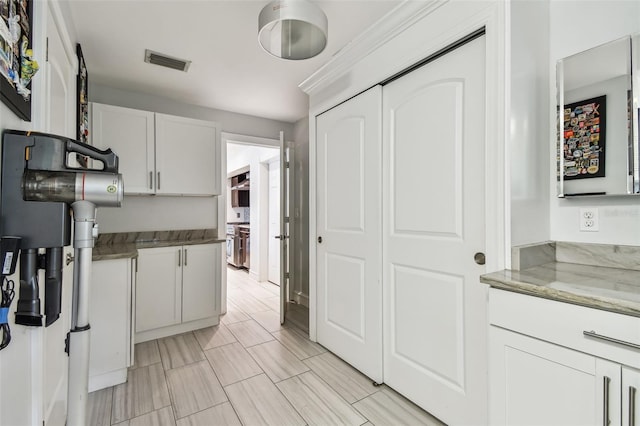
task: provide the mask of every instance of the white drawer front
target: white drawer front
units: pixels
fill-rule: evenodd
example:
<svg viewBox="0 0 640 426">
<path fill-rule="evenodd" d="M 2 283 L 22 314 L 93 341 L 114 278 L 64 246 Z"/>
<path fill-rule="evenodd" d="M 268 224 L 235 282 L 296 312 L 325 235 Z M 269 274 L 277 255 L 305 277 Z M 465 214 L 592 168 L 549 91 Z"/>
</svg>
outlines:
<svg viewBox="0 0 640 426">
<path fill-rule="evenodd" d="M 489 315 L 490 324 L 607 359 L 640 369 L 640 318 L 517 293 L 490 288 Z"/>
</svg>

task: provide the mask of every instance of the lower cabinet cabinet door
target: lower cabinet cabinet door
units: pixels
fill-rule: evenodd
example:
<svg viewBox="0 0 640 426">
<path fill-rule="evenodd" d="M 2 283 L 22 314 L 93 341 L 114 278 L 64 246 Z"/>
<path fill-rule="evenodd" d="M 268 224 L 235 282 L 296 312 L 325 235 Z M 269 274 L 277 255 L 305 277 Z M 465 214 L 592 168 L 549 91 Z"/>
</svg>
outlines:
<svg viewBox="0 0 640 426">
<path fill-rule="evenodd" d="M 640 371 L 629 367 L 622 367 L 622 425 L 635 425 L 640 426 Z"/>
<path fill-rule="evenodd" d="M 186 322 L 211 317 L 219 313 L 219 301 L 216 296 L 220 292 L 217 290 L 220 274 L 221 244 L 205 244 L 203 245 L 191 245 L 183 247 L 182 286 L 182 321 Z"/>
<path fill-rule="evenodd" d="M 168 247 L 162 248 L 138 249 L 138 272 L 136 288 L 136 332 L 140 332 L 181 323 L 181 307 L 182 303 L 181 286 L 181 269 L 179 265 L 181 253 L 181 247 Z"/>
<path fill-rule="evenodd" d="M 502 329 L 498 327 L 490 326 L 490 425 L 582 425 L 620 424 L 620 365 L 583 353 Z"/>
<path fill-rule="evenodd" d="M 124 382 L 127 376 L 127 368 L 131 363 L 130 355 L 131 345 L 131 288 L 132 284 L 131 275 L 131 259 L 125 259 L 95 261 L 92 265 L 92 277 L 90 293 L 90 316 L 91 334 L 90 343 L 89 392 Z"/>
</svg>

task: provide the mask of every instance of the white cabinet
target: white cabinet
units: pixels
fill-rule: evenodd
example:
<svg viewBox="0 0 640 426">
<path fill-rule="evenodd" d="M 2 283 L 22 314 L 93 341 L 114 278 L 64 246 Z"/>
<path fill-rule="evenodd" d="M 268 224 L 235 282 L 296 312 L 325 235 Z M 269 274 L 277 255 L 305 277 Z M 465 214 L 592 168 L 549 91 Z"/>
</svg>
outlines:
<svg viewBox="0 0 640 426">
<path fill-rule="evenodd" d="M 127 368 L 133 364 L 132 325 L 132 290 L 135 286 L 135 270 L 132 266 L 136 260 L 127 259 L 97 261 L 92 263 L 92 275 L 90 299 L 90 316 L 91 334 L 89 380 L 89 392 L 126 382 L 127 377 Z"/>
<path fill-rule="evenodd" d="M 211 244 L 209 245 L 192 245 L 183 247 L 182 270 L 182 322 L 194 321 L 214 316 L 219 313 L 219 298 L 217 294 L 219 286 L 215 285 L 221 273 L 220 268 L 221 244 Z"/>
<path fill-rule="evenodd" d="M 169 247 L 138 250 L 138 280 L 136 288 L 136 332 L 159 328 L 181 323 L 181 268 L 178 264 L 178 258 L 183 248 L 179 247 Z"/>
<path fill-rule="evenodd" d="M 127 194 L 188 195 L 210 196 L 220 194 L 220 178 L 221 154 L 218 125 L 212 122 L 168 115 L 109 105 L 92 103 L 93 144 L 102 149 L 111 148 L 118 156 Z"/>
<path fill-rule="evenodd" d="M 210 122 L 155 113 L 156 132 L 156 194 L 210 195 L 219 195 L 220 153 L 218 148 L 216 123 Z"/>
<path fill-rule="evenodd" d="M 92 103 L 91 108 L 92 132 L 92 144 L 101 149 L 111 148 L 119 157 L 119 172 L 123 175 L 125 187 L 125 193 L 146 194 L 155 193 L 153 184 L 155 173 L 155 146 L 154 113 L 150 112 L 115 106 Z"/>
<path fill-rule="evenodd" d="M 138 274 L 136 292 L 136 342 L 140 342 L 217 324 L 220 311 L 220 284 L 222 256 L 220 243 L 143 249 L 138 250 Z"/>
<path fill-rule="evenodd" d="M 640 425 L 640 370 L 627 367 L 622 367 L 622 425 Z"/>
<path fill-rule="evenodd" d="M 636 390 L 640 385 L 640 350 L 632 348 L 640 339 L 640 319 L 573 305 L 492 289 L 490 295 L 490 307 L 491 323 L 489 335 L 490 347 L 490 425 L 632 425 L 631 416 L 638 422 L 637 408 L 640 402 Z M 614 337 L 625 344 L 613 343 L 588 335 L 594 327 L 612 333 L 619 329 L 621 336 Z"/>
<path fill-rule="evenodd" d="M 491 327 L 490 334 L 490 375 L 492 383 L 490 391 L 491 409 L 491 425 L 594 425 L 603 423 L 598 420 L 603 418 L 604 401 L 603 384 L 606 376 L 614 383 L 608 382 L 609 389 L 620 385 L 619 378 L 600 372 L 613 364 L 613 371 L 620 366 L 586 354 L 496 327 Z M 609 407 L 611 404 L 611 395 L 609 395 Z"/>
</svg>

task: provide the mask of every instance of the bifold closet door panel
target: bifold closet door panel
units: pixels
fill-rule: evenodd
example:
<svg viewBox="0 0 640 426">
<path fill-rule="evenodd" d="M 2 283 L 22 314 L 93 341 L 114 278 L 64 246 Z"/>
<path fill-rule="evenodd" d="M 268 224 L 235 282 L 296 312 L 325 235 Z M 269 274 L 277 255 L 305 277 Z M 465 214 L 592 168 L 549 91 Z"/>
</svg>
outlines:
<svg viewBox="0 0 640 426">
<path fill-rule="evenodd" d="M 485 290 L 478 280 L 485 269 L 474 261 L 475 252 L 485 251 L 485 37 L 479 37 L 384 86 L 383 95 L 383 218 L 384 382 L 449 424 L 482 424 L 486 416 L 486 309 Z"/>
<path fill-rule="evenodd" d="M 317 168 L 317 236 L 323 240 L 317 242 L 317 338 L 320 343 L 377 382 L 382 382 L 382 313 L 381 258 L 381 87 L 377 86 L 317 117 L 316 160 Z"/>
</svg>

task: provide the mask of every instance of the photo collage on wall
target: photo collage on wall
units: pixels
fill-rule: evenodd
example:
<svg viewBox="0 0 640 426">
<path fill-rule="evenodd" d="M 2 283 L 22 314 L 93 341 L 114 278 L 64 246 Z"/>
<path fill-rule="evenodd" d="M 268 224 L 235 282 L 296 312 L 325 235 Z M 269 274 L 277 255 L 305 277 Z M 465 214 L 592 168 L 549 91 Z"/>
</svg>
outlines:
<svg viewBox="0 0 640 426">
<path fill-rule="evenodd" d="M 564 142 L 563 147 L 564 167 L 564 180 L 600 177 L 605 177 L 605 147 L 606 125 L 606 95 L 564 105 Z"/>
<path fill-rule="evenodd" d="M 38 67 L 37 63 L 32 58 L 32 53 L 30 45 L 30 33 L 31 29 L 29 0 L 0 0 L 0 75 L 27 101 L 30 96 L 29 84 Z"/>
<path fill-rule="evenodd" d="M 76 44 L 76 51 L 78 59 L 77 94 L 77 140 L 84 143 L 89 143 L 89 123 L 88 100 L 88 73 L 85 61 L 80 44 Z"/>
</svg>

